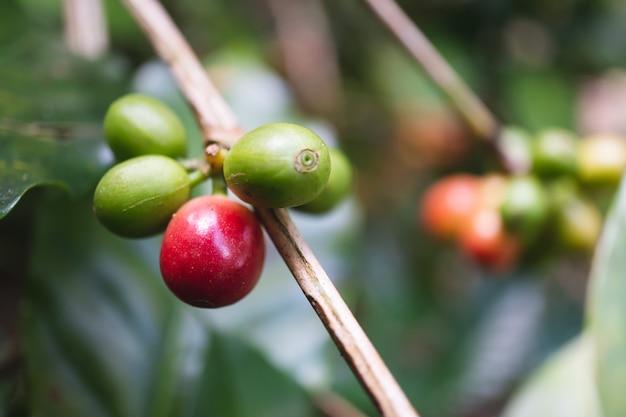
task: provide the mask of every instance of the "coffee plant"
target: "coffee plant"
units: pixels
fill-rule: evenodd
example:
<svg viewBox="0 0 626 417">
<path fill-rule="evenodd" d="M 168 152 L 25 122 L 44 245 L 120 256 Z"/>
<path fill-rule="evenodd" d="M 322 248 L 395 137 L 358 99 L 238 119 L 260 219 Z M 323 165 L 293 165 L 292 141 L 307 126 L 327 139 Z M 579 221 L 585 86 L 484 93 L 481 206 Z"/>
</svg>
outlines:
<svg viewBox="0 0 626 417">
<path fill-rule="evenodd" d="M 373 0 L 359 2 L 281 1 L 63 0 L 5 0 L 0 9 L 0 416 L 213 416 L 256 417 L 260 416 L 619 417 L 626 415 L 626 400 L 620 389 L 626 381 L 625 237 L 626 196 L 622 179 L 626 162 L 626 63 L 621 42 L 626 13 L 620 2 L 420 2 Z"/>
</svg>

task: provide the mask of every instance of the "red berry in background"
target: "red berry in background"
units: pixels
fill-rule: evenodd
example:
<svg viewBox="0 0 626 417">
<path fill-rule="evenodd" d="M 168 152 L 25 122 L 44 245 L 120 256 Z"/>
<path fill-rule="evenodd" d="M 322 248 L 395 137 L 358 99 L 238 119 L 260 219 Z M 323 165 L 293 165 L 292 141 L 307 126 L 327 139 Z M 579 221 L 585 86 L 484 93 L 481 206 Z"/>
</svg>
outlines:
<svg viewBox="0 0 626 417">
<path fill-rule="evenodd" d="M 459 243 L 462 251 L 477 263 L 489 269 L 503 271 L 511 268 L 517 262 L 520 252 L 520 244 L 513 236 L 507 233 L 504 227 L 500 213 L 496 208 L 480 208 L 472 214 L 460 234 Z"/>
<path fill-rule="evenodd" d="M 168 288 L 181 300 L 195 307 L 214 308 L 230 305 L 242 299 L 252 290 L 258 281 L 264 264 L 265 246 L 262 230 L 254 214 L 243 205 L 225 196 L 201 196 L 188 201 L 178 210 L 168 225 L 163 238 L 160 256 L 161 273 Z"/>
<path fill-rule="evenodd" d="M 473 212 L 477 209 L 480 198 L 479 188 L 481 183 L 477 177 L 467 174 L 458 174 L 443 178 L 432 185 L 426 190 L 421 201 L 419 217 L 426 230 L 434 236 L 446 239 L 451 239 L 456 237 Z"/>
</svg>

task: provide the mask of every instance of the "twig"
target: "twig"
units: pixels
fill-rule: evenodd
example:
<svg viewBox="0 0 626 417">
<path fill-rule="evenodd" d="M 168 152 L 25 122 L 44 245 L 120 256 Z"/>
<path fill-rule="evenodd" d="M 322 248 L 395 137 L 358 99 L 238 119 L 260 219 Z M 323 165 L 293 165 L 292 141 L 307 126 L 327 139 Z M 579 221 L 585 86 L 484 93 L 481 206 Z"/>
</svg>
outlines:
<svg viewBox="0 0 626 417">
<path fill-rule="evenodd" d="M 398 5 L 394 0 L 363 0 L 407 50 L 421 65 L 435 83 L 448 96 L 471 127 L 476 135 L 484 139 L 490 139 L 495 136 L 497 128 L 497 122 L 495 118 L 486 107 L 457 74 Z"/>
<path fill-rule="evenodd" d="M 256 209 L 277 249 L 296 278 L 304 293 L 322 321 L 344 357 L 384 416 L 417 416 L 408 400 L 342 298 L 293 223 L 285 209 L 276 210 Z"/>
<path fill-rule="evenodd" d="M 498 143 L 499 137 L 499 124 L 496 118 L 485 105 L 456 73 L 420 30 L 403 11 L 394 0 L 363 0 L 370 8 L 378 18 L 422 67 L 437 86 L 445 93 L 461 115 L 476 137 L 485 141 L 490 145 L 502 167 L 505 171 L 514 172 L 518 170 L 501 150 Z"/>
<path fill-rule="evenodd" d="M 68 47 L 73 53 L 84 58 L 95 59 L 102 55 L 106 50 L 108 46 L 108 34 L 105 22 L 104 11 L 100 0 L 64 0 L 65 41 Z"/>
<path fill-rule="evenodd" d="M 266 0 L 274 20 L 280 53 L 286 75 L 305 108 L 310 109 L 331 119 L 336 118 L 343 108 L 340 77 L 335 48 L 330 33 L 329 23 L 321 0 Z"/>
<path fill-rule="evenodd" d="M 269 235 L 309 301 L 319 316 L 340 351 L 368 394 L 384 416 L 418 417 L 414 409 L 345 303 L 284 209 L 278 210 L 258 209 L 257 213 Z M 161 5 L 155 0 L 124 0 L 125 4 L 139 22 L 157 51 L 172 68 L 175 77 L 183 93 L 190 101 L 204 130 L 212 133 L 216 128 L 223 131 L 238 129 L 234 116 L 212 85 L 192 51 Z"/>
</svg>

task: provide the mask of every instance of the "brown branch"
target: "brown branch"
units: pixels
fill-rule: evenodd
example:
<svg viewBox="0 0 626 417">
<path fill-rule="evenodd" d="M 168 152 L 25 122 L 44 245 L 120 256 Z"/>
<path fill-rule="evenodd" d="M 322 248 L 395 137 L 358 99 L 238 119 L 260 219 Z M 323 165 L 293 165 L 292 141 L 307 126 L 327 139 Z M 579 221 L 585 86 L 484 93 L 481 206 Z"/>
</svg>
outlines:
<svg viewBox="0 0 626 417">
<path fill-rule="evenodd" d="M 411 55 L 417 60 L 435 83 L 452 101 L 470 126 L 476 135 L 484 139 L 490 139 L 494 137 L 497 129 L 497 122 L 495 118 L 481 101 L 457 75 L 451 67 L 417 27 L 397 4 L 394 0 L 363 0 Z"/>
<path fill-rule="evenodd" d="M 336 51 L 330 33 L 329 23 L 321 0 L 266 0 L 274 20 L 280 55 L 285 73 L 304 107 L 333 120 L 343 110 L 343 99 Z"/>
<path fill-rule="evenodd" d="M 368 394 L 384 416 L 413 417 L 418 416 L 404 393 L 395 380 L 327 275 L 291 220 L 286 209 L 276 210 L 258 209 L 257 213 L 269 235 L 309 301 L 315 310 L 342 354 Z M 197 114 L 199 122 L 207 132 L 238 130 L 235 119 L 230 110 L 214 88 L 185 40 L 160 4 L 155 0 L 124 0 L 125 4 L 139 22 L 157 51 L 171 67 L 179 86 Z"/>
<path fill-rule="evenodd" d="M 285 209 L 276 210 L 256 209 L 277 249 L 294 275 L 307 298 L 324 324 L 337 346 L 361 383 L 384 416 L 418 416 L 377 352 L 343 300 L 326 273 L 291 220 L 288 213 Z"/>
<path fill-rule="evenodd" d="M 499 135 L 499 122 L 486 106 L 456 73 L 415 24 L 403 11 L 394 0 L 362 0 L 367 4 L 377 17 L 421 66 L 432 80 L 444 93 L 451 101 L 476 137 L 488 143 L 504 171 L 513 172 L 520 170 L 514 164 L 501 150 L 498 143 Z"/>
<path fill-rule="evenodd" d="M 63 6 L 65 29 L 65 40 L 70 51 L 79 56 L 91 59 L 97 58 L 105 52 L 108 46 L 108 36 L 103 7 L 100 0 L 64 0 Z"/>
</svg>

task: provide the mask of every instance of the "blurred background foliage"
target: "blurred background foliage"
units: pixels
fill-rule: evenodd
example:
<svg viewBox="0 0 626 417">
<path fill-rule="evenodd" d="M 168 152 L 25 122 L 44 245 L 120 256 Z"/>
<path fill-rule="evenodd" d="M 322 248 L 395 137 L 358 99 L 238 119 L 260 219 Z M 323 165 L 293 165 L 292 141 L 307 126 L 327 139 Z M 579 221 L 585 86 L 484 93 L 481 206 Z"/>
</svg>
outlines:
<svg viewBox="0 0 626 417">
<path fill-rule="evenodd" d="M 164 66 L 119 0 L 104 0 L 110 45 L 105 55 L 88 61 L 72 55 L 64 44 L 63 6 L 60 0 L 3 0 L 0 4 L 0 210 L 4 216 L 0 223 L 0 416 L 342 416 L 377 415 L 277 254 L 270 250 L 262 281 L 249 298 L 223 310 L 203 311 L 182 305 L 166 291 L 158 272 L 159 238 L 129 241 L 114 237 L 97 224 L 90 208 L 91 192 L 113 159 L 103 144 L 100 126 L 108 104 L 127 91 L 139 91 L 156 96 L 172 106 L 185 121 L 191 143 L 190 157 L 199 154 L 202 144 L 193 117 Z M 246 129 L 274 121 L 294 121 L 312 126 L 329 144 L 343 148 L 354 164 L 358 180 L 353 197 L 336 211 L 319 218 L 293 213 L 298 225 L 421 416 L 484 417 L 500 415 L 530 372 L 557 349 L 582 334 L 590 256 L 559 256 L 542 265 L 523 265 L 503 275 L 482 270 L 449 246 L 429 238 L 417 220 L 421 192 L 434 180 L 452 172 L 486 173 L 494 163 L 473 140 L 450 104 L 360 2 L 307 0 L 225 1 L 168 0 L 164 3 Z M 604 130 L 626 135 L 626 53 L 626 4 L 619 0 L 429 0 L 399 2 L 444 56 L 503 122 L 532 130 L 556 125 L 586 134 Z M 518 399 L 508 416 L 539 415 L 543 402 L 559 403 L 550 410 L 564 410 L 572 396 L 545 395 L 544 386 L 586 391 L 590 402 L 597 401 L 580 380 L 592 374 L 585 366 L 589 344 L 587 335 L 573 343 L 544 374 L 562 376 L 542 379 L 535 390 L 525 390 L 528 408 Z M 542 414 L 556 416 L 598 415 L 556 411 Z M 610 351 L 611 340 L 601 345 Z"/>
</svg>

